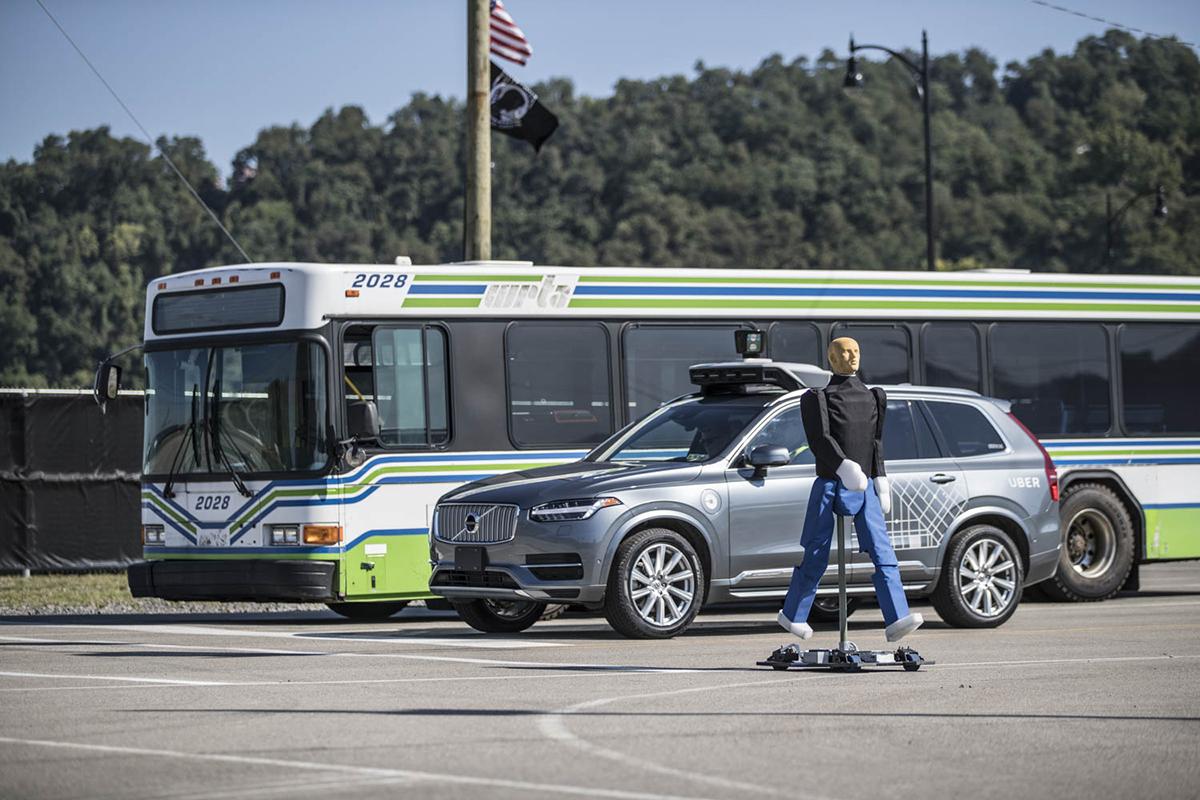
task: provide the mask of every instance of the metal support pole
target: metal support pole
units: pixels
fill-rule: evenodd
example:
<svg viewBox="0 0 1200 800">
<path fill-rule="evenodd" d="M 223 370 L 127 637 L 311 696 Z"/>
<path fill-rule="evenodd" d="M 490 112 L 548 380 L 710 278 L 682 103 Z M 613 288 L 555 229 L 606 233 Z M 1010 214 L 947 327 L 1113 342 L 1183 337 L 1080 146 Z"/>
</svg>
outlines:
<svg viewBox="0 0 1200 800">
<path fill-rule="evenodd" d="M 839 649 L 845 652 L 851 649 L 848 637 L 847 587 L 845 558 L 846 540 L 846 518 L 837 514 L 836 521 L 838 544 L 839 619 Z"/>
<path fill-rule="evenodd" d="M 936 260 L 934 236 L 932 172 L 931 123 L 927 32 L 922 30 L 922 66 L 920 72 L 922 93 L 924 124 L 925 186 L 927 253 L 927 271 L 936 271 Z"/>
<path fill-rule="evenodd" d="M 468 0 L 468 42 L 467 53 L 468 81 L 467 104 L 467 145 L 464 256 L 466 260 L 491 260 L 491 161 L 490 132 L 490 68 L 489 59 L 490 29 L 490 0 Z"/>
</svg>

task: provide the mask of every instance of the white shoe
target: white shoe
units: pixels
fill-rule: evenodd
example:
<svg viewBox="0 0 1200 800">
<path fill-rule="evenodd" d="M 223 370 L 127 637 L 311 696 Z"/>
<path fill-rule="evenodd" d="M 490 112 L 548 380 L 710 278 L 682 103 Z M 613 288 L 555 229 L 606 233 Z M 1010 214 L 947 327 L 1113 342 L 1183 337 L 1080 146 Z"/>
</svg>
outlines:
<svg viewBox="0 0 1200 800">
<path fill-rule="evenodd" d="M 908 615 L 899 619 L 887 627 L 885 631 L 887 642 L 895 642 L 919 628 L 924 622 L 923 616 L 919 613 L 911 613 Z"/>
<path fill-rule="evenodd" d="M 811 638 L 813 634 L 813 630 L 807 623 L 801 622 L 792 622 L 781 609 L 777 617 L 777 621 L 783 628 L 804 641 Z"/>
</svg>

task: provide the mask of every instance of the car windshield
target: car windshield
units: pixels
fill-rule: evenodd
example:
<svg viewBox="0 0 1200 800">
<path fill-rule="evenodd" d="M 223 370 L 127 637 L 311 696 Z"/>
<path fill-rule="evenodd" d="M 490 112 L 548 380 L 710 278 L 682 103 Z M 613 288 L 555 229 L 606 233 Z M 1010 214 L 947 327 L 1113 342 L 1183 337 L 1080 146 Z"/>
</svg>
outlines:
<svg viewBox="0 0 1200 800">
<path fill-rule="evenodd" d="M 175 464 L 175 474 L 226 473 L 230 464 L 238 473 L 308 472 L 322 468 L 328 462 L 326 369 L 325 356 L 318 343 L 303 341 L 153 351 L 146 354 L 147 381 L 143 472 L 148 475 L 166 475 Z"/>
<path fill-rule="evenodd" d="M 762 411 L 765 403 L 774 397 L 710 398 L 691 399 L 667 406 L 652 413 L 598 448 L 588 459 L 595 461 L 663 461 L 696 462 L 708 461 L 724 453 L 732 443 Z"/>
</svg>

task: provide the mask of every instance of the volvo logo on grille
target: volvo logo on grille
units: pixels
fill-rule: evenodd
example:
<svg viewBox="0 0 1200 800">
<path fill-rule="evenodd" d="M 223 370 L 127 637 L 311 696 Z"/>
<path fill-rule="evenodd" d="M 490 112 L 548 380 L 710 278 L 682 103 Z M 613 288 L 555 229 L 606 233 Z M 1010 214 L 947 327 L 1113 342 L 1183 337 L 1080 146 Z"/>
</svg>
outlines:
<svg viewBox="0 0 1200 800">
<path fill-rule="evenodd" d="M 469 534 L 473 534 L 478 530 L 479 524 L 479 518 L 474 514 L 468 514 L 465 519 L 464 524 L 464 531 Z"/>
</svg>

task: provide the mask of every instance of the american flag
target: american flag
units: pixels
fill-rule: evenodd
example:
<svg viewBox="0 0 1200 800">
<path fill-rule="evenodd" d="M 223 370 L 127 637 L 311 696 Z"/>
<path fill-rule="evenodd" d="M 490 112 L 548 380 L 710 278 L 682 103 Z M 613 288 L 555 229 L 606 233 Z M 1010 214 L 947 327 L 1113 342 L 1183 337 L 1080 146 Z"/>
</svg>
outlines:
<svg viewBox="0 0 1200 800">
<path fill-rule="evenodd" d="M 501 0 L 490 0 L 490 50 L 494 55 L 524 66 L 532 55 L 532 49 L 523 32 L 516 24 Z"/>
</svg>

